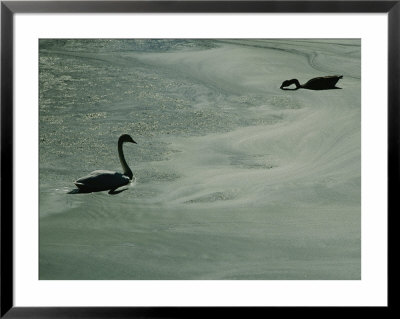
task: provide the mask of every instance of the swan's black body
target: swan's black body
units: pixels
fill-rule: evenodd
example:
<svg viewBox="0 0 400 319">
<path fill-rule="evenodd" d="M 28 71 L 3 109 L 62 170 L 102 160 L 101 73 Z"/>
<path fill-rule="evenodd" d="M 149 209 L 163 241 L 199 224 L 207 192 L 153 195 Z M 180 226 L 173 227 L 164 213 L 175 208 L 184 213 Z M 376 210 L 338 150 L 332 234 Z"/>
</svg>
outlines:
<svg viewBox="0 0 400 319">
<path fill-rule="evenodd" d="M 280 88 L 286 90 L 291 90 L 286 88 L 287 87 L 293 84 L 295 84 L 296 88 L 292 90 L 296 90 L 300 88 L 301 88 L 313 90 L 322 90 L 333 89 L 337 88 L 336 84 L 339 80 L 343 78 L 344 77 L 342 75 L 338 76 L 329 76 L 313 78 L 304 84 L 302 86 L 297 79 L 287 80 L 283 82 Z"/>
<path fill-rule="evenodd" d="M 120 173 L 111 171 L 103 170 L 97 170 L 92 172 L 88 175 L 81 178 L 73 183 L 78 187 L 81 192 L 95 192 L 109 190 L 113 190 L 126 185 L 131 181 L 128 176 Z"/>
<path fill-rule="evenodd" d="M 88 175 L 81 178 L 73 183 L 78 187 L 80 193 L 86 193 L 102 191 L 109 190 L 109 194 L 115 194 L 121 192 L 115 190 L 122 186 L 124 186 L 130 183 L 133 178 L 133 174 L 126 162 L 123 152 L 122 145 L 125 141 L 126 142 L 136 143 L 128 134 L 121 135 L 118 141 L 118 152 L 120 161 L 123 169 L 123 173 L 113 172 L 115 171 L 97 170 L 92 172 Z"/>
</svg>

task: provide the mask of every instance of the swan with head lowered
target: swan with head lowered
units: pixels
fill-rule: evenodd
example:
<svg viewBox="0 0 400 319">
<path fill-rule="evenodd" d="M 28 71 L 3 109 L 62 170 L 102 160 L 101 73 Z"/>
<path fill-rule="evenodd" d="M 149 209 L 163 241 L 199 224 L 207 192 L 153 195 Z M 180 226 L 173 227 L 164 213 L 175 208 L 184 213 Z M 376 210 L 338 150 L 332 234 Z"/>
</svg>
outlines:
<svg viewBox="0 0 400 319">
<path fill-rule="evenodd" d="M 280 89 L 287 90 L 296 90 L 300 88 L 314 90 L 318 90 L 337 89 L 336 84 L 339 80 L 343 78 L 342 74 L 341 76 L 335 75 L 337 76 L 329 76 L 319 77 L 311 79 L 307 82 L 304 84 L 300 84 L 298 80 L 297 79 L 293 79 L 284 81 L 280 87 Z M 287 87 L 293 84 L 296 86 L 294 89 L 288 89 Z"/>
<path fill-rule="evenodd" d="M 118 151 L 119 159 L 122 165 L 123 173 L 116 172 L 112 171 L 102 170 L 97 170 L 92 172 L 86 176 L 80 178 L 73 183 L 78 187 L 77 192 L 86 193 L 104 191 L 109 190 L 109 194 L 117 194 L 121 192 L 126 189 L 118 190 L 117 189 L 130 183 L 133 178 L 133 174 L 126 161 L 124 155 L 122 146 L 124 142 L 136 143 L 129 134 L 124 134 L 119 137 L 118 144 Z"/>
</svg>

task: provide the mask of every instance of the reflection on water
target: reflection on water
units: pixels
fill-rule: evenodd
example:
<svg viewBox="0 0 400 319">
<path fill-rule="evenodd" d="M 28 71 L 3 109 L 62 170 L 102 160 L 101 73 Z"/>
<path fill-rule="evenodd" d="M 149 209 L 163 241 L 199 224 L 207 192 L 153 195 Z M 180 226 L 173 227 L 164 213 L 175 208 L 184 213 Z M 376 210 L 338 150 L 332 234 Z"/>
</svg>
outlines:
<svg viewBox="0 0 400 319">
<path fill-rule="evenodd" d="M 360 279 L 360 40 L 247 40 L 40 40 L 40 279 Z M 138 145 L 124 149 L 126 159 L 136 178 L 136 183 L 114 197 L 103 192 L 69 195 L 76 192 L 73 181 L 99 168 L 121 172 L 115 141 L 124 133 L 131 135 Z M 313 77 L 342 73 L 341 90 L 313 91 L 285 91 L 278 89 L 284 79 L 298 78 L 301 83 Z"/>
</svg>

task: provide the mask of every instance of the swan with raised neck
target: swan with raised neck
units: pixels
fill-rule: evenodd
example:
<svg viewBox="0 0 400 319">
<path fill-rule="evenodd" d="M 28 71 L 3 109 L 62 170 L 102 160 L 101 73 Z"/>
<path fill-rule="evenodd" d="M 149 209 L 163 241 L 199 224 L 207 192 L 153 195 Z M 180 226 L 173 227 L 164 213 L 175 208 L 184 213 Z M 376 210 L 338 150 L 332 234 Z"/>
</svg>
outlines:
<svg viewBox="0 0 400 319">
<path fill-rule="evenodd" d="M 118 153 L 120 162 L 123 170 L 122 174 L 118 172 L 113 171 L 101 170 L 96 170 L 74 182 L 74 184 L 78 187 L 78 191 L 72 191 L 71 193 L 81 192 L 85 193 L 96 192 L 100 191 L 109 190 L 109 194 L 117 194 L 126 189 L 127 188 L 121 189 L 121 187 L 126 185 L 130 183 L 133 178 L 133 174 L 126 161 L 123 151 L 123 143 L 128 142 L 132 143 L 137 144 L 132 138 L 129 134 L 124 134 L 119 137 L 118 142 Z"/>
</svg>

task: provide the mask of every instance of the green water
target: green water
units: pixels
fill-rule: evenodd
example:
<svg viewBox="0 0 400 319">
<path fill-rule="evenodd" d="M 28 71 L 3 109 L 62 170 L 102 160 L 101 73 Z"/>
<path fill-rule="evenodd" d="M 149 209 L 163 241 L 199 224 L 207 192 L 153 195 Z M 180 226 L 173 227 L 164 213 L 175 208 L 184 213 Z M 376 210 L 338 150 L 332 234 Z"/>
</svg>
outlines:
<svg viewBox="0 0 400 319">
<path fill-rule="evenodd" d="M 361 185 L 361 99 L 360 40 L 285 40 L 41 40 L 39 54 L 40 80 L 40 204 L 39 279 L 278 279 L 360 279 L 361 273 Z M 75 180 L 97 169 L 121 171 L 117 153 L 117 138 L 124 133 L 130 134 L 138 144 L 124 144 L 125 157 L 136 178 L 136 183 L 120 194 L 112 196 L 106 192 L 71 195 Z M 320 91 L 301 90 L 285 91 L 278 89 L 282 81 L 297 77 L 302 84 L 312 77 L 342 73 L 344 77 L 337 85 L 343 89 Z"/>
</svg>

